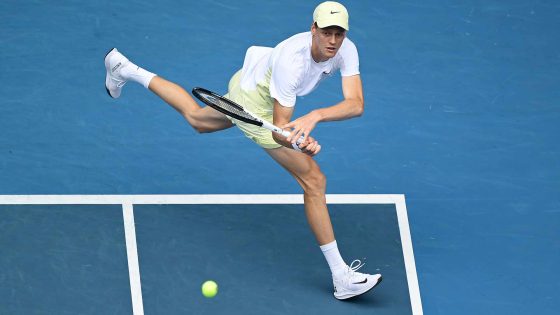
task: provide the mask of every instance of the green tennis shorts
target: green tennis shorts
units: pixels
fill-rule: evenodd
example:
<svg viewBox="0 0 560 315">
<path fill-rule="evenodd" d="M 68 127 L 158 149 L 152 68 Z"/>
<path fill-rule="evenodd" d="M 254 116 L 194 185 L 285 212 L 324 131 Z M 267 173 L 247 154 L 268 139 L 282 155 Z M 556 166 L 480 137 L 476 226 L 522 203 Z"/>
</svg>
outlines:
<svg viewBox="0 0 560 315">
<path fill-rule="evenodd" d="M 273 113 L 274 99 L 270 96 L 268 84 L 269 80 L 265 80 L 266 83 L 257 85 L 255 90 L 251 91 L 246 91 L 241 88 L 241 69 L 230 79 L 228 87 L 228 92 L 225 97 L 239 104 L 249 111 L 272 123 L 273 119 Z M 266 150 L 281 147 L 281 145 L 275 142 L 272 136 L 272 131 L 231 118 L 229 119 L 250 139 Z"/>
</svg>

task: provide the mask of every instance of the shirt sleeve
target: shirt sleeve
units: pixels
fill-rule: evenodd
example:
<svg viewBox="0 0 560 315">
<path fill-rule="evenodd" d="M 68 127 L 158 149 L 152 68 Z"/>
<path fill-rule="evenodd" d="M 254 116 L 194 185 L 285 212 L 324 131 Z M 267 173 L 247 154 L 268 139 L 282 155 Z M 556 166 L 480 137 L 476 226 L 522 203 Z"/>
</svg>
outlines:
<svg viewBox="0 0 560 315">
<path fill-rule="evenodd" d="M 341 47 L 340 52 L 340 71 L 342 76 L 351 76 L 355 75 L 360 74 L 359 67 L 359 58 L 358 54 L 357 49 L 354 43 L 348 39 L 345 39 Z"/>
<path fill-rule="evenodd" d="M 294 107 L 296 103 L 296 91 L 299 85 L 303 66 L 299 57 L 282 50 L 275 52 L 272 57 L 271 75 L 270 82 L 270 95 L 274 98 L 283 106 L 290 107 Z"/>
</svg>

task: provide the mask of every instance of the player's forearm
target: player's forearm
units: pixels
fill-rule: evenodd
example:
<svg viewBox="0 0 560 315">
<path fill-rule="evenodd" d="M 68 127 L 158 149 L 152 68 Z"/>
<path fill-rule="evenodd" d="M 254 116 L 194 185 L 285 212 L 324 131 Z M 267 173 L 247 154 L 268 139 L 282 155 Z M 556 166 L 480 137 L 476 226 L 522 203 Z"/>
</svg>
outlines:
<svg viewBox="0 0 560 315">
<path fill-rule="evenodd" d="M 317 109 L 312 112 L 318 117 L 318 121 L 324 122 L 327 121 L 331 121 L 344 120 L 348 119 L 362 115 L 364 109 L 364 105 L 362 100 L 358 99 L 345 99 L 345 100 L 333 106 Z"/>
</svg>

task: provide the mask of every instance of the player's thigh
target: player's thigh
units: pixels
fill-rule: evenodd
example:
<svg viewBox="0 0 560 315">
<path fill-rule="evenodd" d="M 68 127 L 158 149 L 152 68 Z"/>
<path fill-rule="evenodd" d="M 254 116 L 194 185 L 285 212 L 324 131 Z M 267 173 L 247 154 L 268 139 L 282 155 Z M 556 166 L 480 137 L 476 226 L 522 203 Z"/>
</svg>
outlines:
<svg viewBox="0 0 560 315">
<path fill-rule="evenodd" d="M 266 152 L 277 162 L 298 179 L 306 180 L 311 177 L 323 176 L 318 165 L 314 159 L 307 155 L 289 148 L 283 147 L 273 149 L 266 149 Z"/>
</svg>

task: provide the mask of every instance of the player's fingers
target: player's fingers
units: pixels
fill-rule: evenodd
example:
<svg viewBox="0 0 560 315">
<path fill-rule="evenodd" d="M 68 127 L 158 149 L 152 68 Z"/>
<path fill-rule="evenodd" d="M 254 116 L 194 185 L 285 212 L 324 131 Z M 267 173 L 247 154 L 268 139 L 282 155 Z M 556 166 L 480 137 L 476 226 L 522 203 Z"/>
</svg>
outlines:
<svg viewBox="0 0 560 315">
<path fill-rule="evenodd" d="M 292 132 L 302 128 L 296 120 L 288 123 L 282 126 L 281 128 Z"/>
<path fill-rule="evenodd" d="M 294 134 L 291 142 L 293 143 L 297 143 L 295 142 L 303 135 L 305 135 L 305 133 L 303 129 L 299 129 L 299 131 L 298 129 L 295 135 Z M 306 142 L 305 141 L 305 139 L 303 139 L 302 143 Z"/>
<path fill-rule="evenodd" d="M 291 131 L 290 135 L 287 139 L 287 141 L 292 142 L 290 143 L 295 143 L 297 138 L 298 139 L 299 139 L 299 135 L 301 132 L 301 130 L 299 130 L 296 128 Z"/>
<path fill-rule="evenodd" d="M 310 142 L 308 146 L 307 145 L 308 150 L 313 151 L 315 151 L 316 147 L 317 147 L 318 143 L 317 141 L 312 141 L 314 142 Z"/>
<path fill-rule="evenodd" d="M 306 130 L 302 128 L 301 130 L 301 134 L 299 135 L 297 139 L 303 138 L 301 139 L 301 143 L 305 143 L 310 142 L 310 141 L 309 137 L 308 132 L 304 131 Z"/>
<path fill-rule="evenodd" d="M 294 131 L 291 131 L 289 135 L 286 137 L 286 141 L 291 142 L 292 136 L 294 133 Z"/>
<path fill-rule="evenodd" d="M 292 121 L 292 122 L 287 123 L 281 127 L 284 129 L 292 128 L 294 126 L 295 122 L 296 121 Z"/>
<path fill-rule="evenodd" d="M 314 153 L 318 144 L 317 140 L 312 142 L 308 142 L 305 146 L 305 151 L 310 155 L 314 155 Z"/>
<path fill-rule="evenodd" d="M 314 147 L 314 154 L 317 154 L 319 151 L 321 146 L 318 144 L 318 143 L 317 141 Z"/>
<path fill-rule="evenodd" d="M 304 137 L 302 141 L 305 143 L 305 142 L 309 140 L 309 138 L 308 133 L 304 133 Z"/>
<path fill-rule="evenodd" d="M 318 145 L 311 148 L 307 148 L 309 149 L 305 151 L 305 153 L 311 156 L 315 156 L 320 150 L 320 145 Z"/>
</svg>

